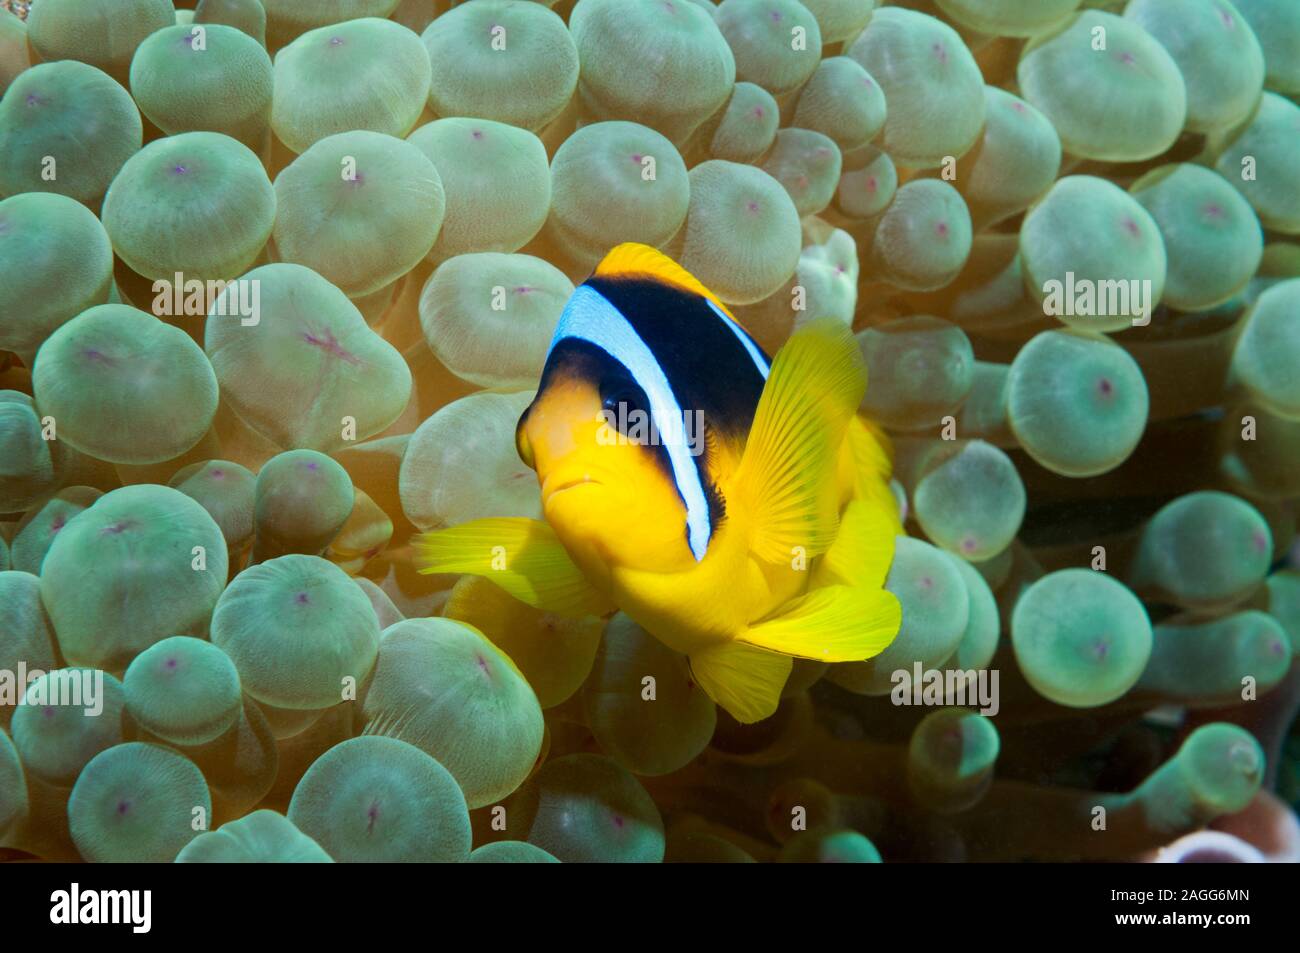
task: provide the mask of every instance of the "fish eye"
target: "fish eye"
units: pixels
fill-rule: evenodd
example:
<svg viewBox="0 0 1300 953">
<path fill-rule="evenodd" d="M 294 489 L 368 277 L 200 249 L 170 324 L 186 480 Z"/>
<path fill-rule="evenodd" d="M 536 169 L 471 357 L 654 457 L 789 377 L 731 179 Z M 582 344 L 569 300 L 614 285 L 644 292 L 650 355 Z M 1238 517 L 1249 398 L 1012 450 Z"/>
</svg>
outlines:
<svg viewBox="0 0 1300 953">
<path fill-rule="evenodd" d="M 610 393 L 603 397 L 602 405 L 605 410 L 616 411 L 622 408 L 628 411 L 635 409 L 644 409 L 641 405 L 639 394 L 635 389 L 629 388 L 624 390 Z"/>
<path fill-rule="evenodd" d="M 626 435 L 626 430 L 640 422 L 643 426 L 649 419 L 649 412 L 643 391 L 630 381 L 614 379 L 602 383 L 600 390 L 602 402 L 602 411 L 617 430 Z"/>
</svg>

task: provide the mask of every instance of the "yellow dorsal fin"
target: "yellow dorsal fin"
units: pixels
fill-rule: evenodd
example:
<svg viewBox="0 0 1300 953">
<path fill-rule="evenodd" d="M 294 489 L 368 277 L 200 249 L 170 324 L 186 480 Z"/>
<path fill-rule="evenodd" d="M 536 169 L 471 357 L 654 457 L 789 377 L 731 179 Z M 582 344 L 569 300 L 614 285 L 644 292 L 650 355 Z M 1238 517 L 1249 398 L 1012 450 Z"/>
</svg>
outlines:
<svg viewBox="0 0 1300 953">
<path fill-rule="evenodd" d="M 636 275 L 646 275 L 689 292 L 697 294 L 711 301 L 728 316 L 734 318 L 728 308 L 718 297 L 682 266 L 658 250 L 648 245 L 630 242 L 618 245 L 609 252 L 596 268 L 594 275 L 605 277 L 622 277 Z"/>
<path fill-rule="evenodd" d="M 812 558 L 825 552 L 834 541 L 837 529 L 839 453 L 850 421 L 854 418 L 866 388 L 866 366 L 851 331 L 838 321 L 824 319 L 811 322 L 796 332 L 776 356 L 760 400 L 734 482 L 748 512 L 751 550 L 758 558 L 771 562 L 788 562 L 796 552 Z"/>
</svg>

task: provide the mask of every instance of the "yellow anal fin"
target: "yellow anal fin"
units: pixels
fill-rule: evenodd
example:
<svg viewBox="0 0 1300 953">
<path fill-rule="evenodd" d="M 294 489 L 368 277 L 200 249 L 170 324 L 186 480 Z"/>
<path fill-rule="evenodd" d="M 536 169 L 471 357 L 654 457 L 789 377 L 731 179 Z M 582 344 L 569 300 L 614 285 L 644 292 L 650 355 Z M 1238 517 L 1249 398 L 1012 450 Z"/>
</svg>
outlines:
<svg viewBox="0 0 1300 953">
<path fill-rule="evenodd" d="M 902 532 L 892 494 L 883 487 L 883 496 L 850 500 L 841 516 L 837 537 L 816 568 L 813 578 L 813 587 L 844 585 L 868 590 L 879 589 L 883 584 L 893 560 L 896 536 Z"/>
<path fill-rule="evenodd" d="M 750 515 L 750 546 L 756 556 L 770 562 L 787 562 L 796 551 L 811 557 L 825 552 L 835 539 L 837 527 L 837 467 L 846 429 L 856 413 L 866 388 L 866 367 L 850 330 L 834 320 L 816 320 L 797 331 L 777 354 L 759 402 L 735 480 Z"/>
<path fill-rule="evenodd" d="M 901 622 L 901 606 L 893 594 L 881 589 L 869 590 L 842 585 L 833 585 L 814 589 L 787 604 L 780 615 L 750 626 L 739 638 L 740 642 L 771 651 L 830 663 L 865 660 L 878 654 L 894 640 Z"/>
<path fill-rule="evenodd" d="M 541 521 L 522 518 L 487 518 L 421 534 L 413 543 L 421 573 L 472 574 L 486 578 L 517 599 L 538 609 L 568 617 L 606 614 L 616 608 L 591 585 L 560 543 L 549 525 Z"/>
<path fill-rule="evenodd" d="M 678 263 L 653 247 L 638 243 L 629 242 L 618 245 L 609 252 L 596 268 L 595 275 L 606 277 L 619 277 L 646 276 L 701 296 L 711 301 L 730 317 L 734 317 L 723 302 L 691 273 Z"/>
<path fill-rule="evenodd" d="M 788 656 L 776 654 L 738 642 L 726 642 L 693 652 L 689 655 L 692 673 L 708 695 L 738 721 L 746 724 L 759 721 L 772 715 L 778 707 L 781 695 L 792 668 L 792 660 Z"/>
</svg>

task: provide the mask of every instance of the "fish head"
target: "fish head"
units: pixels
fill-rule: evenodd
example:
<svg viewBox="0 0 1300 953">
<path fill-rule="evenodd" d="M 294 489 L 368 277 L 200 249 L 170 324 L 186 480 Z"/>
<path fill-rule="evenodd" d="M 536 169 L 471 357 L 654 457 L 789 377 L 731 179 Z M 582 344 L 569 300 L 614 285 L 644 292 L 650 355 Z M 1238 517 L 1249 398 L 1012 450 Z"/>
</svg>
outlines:
<svg viewBox="0 0 1300 953">
<path fill-rule="evenodd" d="M 552 354 L 536 397 L 521 417 L 516 430 L 516 445 L 521 459 L 538 473 L 544 517 L 579 562 L 652 571 L 673 571 L 694 563 L 685 532 L 686 511 L 677 489 L 644 392 L 612 361 L 588 347 L 567 344 Z"/>
<path fill-rule="evenodd" d="M 727 511 L 721 492 L 722 472 L 748 431 L 768 369 L 767 358 L 709 290 L 667 256 L 648 246 L 629 244 L 616 247 L 571 297 L 560 317 L 544 367 L 536 398 L 519 423 L 517 442 L 521 457 L 540 474 L 545 516 L 577 560 L 583 550 L 607 563 L 673 573 L 703 561 Z"/>
</svg>

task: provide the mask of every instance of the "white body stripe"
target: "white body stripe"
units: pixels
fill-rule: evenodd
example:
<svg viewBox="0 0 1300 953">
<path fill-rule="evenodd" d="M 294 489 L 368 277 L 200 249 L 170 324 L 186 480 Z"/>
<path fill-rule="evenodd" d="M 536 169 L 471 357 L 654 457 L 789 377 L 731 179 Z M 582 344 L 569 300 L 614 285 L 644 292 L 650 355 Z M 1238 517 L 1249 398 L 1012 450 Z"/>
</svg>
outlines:
<svg viewBox="0 0 1300 953">
<path fill-rule="evenodd" d="M 562 314 L 550 347 L 567 338 L 583 340 L 601 349 L 625 367 L 647 396 L 653 421 L 668 455 L 676 484 L 685 504 L 689 547 L 697 561 L 702 560 L 707 550 L 711 533 L 709 507 L 697 466 L 685 439 L 684 414 L 666 376 L 650 349 L 619 310 L 595 289 L 583 284 L 577 288 Z"/>
<path fill-rule="evenodd" d="M 711 300 L 705 299 L 715 313 L 734 334 L 749 354 L 761 376 L 766 382 L 769 372 L 769 366 L 767 360 L 761 351 L 741 327 Z"/>
</svg>

